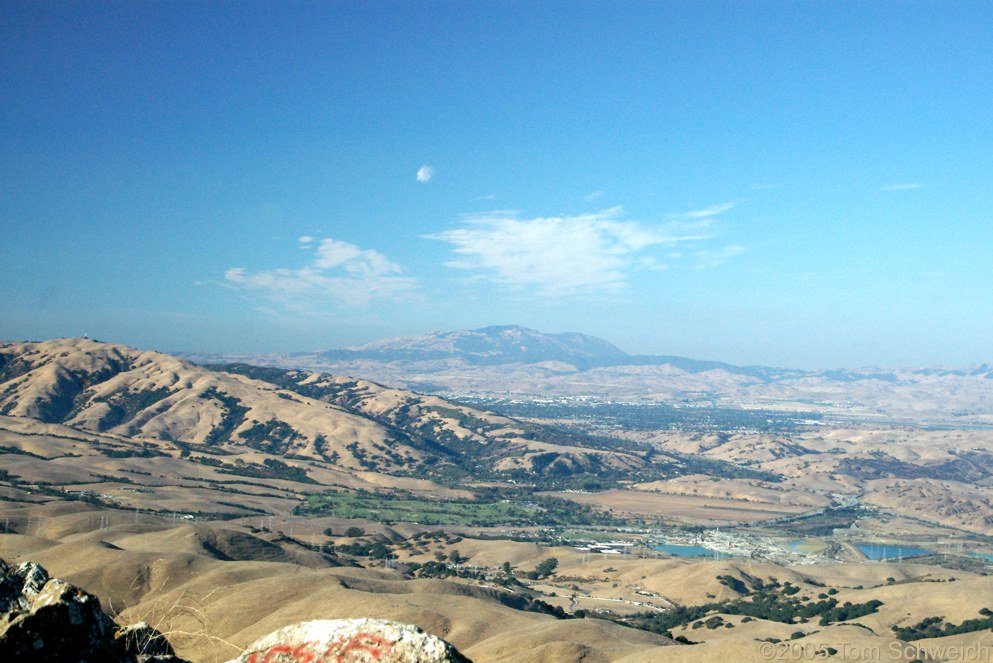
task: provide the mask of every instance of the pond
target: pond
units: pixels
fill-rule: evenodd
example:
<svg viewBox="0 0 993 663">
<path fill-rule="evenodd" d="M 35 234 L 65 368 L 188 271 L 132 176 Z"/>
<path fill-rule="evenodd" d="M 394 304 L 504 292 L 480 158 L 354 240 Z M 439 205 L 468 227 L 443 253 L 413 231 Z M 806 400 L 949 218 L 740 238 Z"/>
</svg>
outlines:
<svg viewBox="0 0 993 663">
<path fill-rule="evenodd" d="M 792 551 L 803 553 L 814 554 L 823 552 L 831 546 L 827 542 L 817 539 L 802 539 L 792 541 L 788 544 Z"/>
</svg>

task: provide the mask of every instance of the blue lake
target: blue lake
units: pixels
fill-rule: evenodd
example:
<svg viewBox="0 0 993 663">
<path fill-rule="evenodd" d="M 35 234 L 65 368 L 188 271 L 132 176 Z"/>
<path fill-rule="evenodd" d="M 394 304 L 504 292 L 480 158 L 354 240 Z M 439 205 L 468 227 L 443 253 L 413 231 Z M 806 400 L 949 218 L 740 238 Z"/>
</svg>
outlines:
<svg viewBox="0 0 993 663">
<path fill-rule="evenodd" d="M 918 556 L 931 554 L 930 551 L 921 548 L 896 546 L 880 544 L 858 544 L 856 547 L 870 559 L 876 561 L 883 560 L 904 559 Z"/>
<path fill-rule="evenodd" d="M 677 556 L 688 557 L 724 557 L 731 556 L 726 553 L 721 553 L 699 545 L 661 544 L 651 547 L 655 550 Z"/>
</svg>

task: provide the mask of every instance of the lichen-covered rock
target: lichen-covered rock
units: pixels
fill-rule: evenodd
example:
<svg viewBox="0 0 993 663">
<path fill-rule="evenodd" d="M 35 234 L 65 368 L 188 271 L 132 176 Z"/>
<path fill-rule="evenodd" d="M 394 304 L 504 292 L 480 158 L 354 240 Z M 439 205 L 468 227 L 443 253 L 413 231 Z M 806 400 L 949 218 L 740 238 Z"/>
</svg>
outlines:
<svg viewBox="0 0 993 663">
<path fill-rule="evenodd" d="M 390 621 L 370 619 L 342 619 L 304 622 L 279 629 L 250 645 L 242 655 L 229 663 L 471 663 L 450 644 L 435 636 L 425 633 L 415 626 Z"/>
<path fill-rule="evenodd" d="M 86 661 L 108 663 L 186 663 L 175 656 L 171 647 L 160 633 L 146 624 L 134 626 L 119 635 L 118 625 L 103 612 L 96 597 L 62 580 L 50 578 L 42 566 L 29 562 L 12 567 L 0 559 L 0 660 L 5 661 L 60 663 Z"/>
<path fill-rule="evenodd" d="M 58 579 L 50 579 L 42 567 L 31 563 L 24 563 L 16 567 L 5 569 L 2 603 L 6 606 L 0 625 L 0 649 L 5 660 L 29 661 L 98 660 L 120 660 L 122 654 L 112 640 L 116 625 L 101 609 L 97 598 Z"/>
<path fill-rule="evenodd" d="M 4 561 L 0 559 L 0 571 L 3 577 L 0 581 L 0 612 L 6 613 L 11 611 L 24 610 L 30 602 L 31 598 L 39 593 L 50 578 L 44 568 L 39 565 L 30 562 L 21 564 L 16 567 L 11 567 Z"/>
</svg>

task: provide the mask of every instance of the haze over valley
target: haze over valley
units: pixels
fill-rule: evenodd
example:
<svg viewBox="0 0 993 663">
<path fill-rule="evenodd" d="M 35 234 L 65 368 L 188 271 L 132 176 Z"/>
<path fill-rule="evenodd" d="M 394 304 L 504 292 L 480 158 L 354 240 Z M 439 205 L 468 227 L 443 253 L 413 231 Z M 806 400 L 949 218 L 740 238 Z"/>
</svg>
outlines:
<svg viewBox="0 0 993 663">
<path fill-rule="evenodd" d="M 361 346 L 315 353 L 247 354 L 184 353 L 185 357 L 202 362 L 242 362 L 362 376 L 388 385 L 446 395 L 508 399 L 560 398 L 567 402 L 596 400 L 715 408 L 762 409 L 848 418 L 855 421 L 886 421 L 922 425 L 985 426 L 993 422 L 993 367 L 983 364 L 962 367 L 926 366 L 912 368 L 874 367 L 824 370 L 805 370 L 781 367 L 737 366 L 721 362 L 672 356 L 630 355 L 605 340 L 578 333 L 547 334 L 524 327 L 512 325 L 385 339 Z"/>
</svg>

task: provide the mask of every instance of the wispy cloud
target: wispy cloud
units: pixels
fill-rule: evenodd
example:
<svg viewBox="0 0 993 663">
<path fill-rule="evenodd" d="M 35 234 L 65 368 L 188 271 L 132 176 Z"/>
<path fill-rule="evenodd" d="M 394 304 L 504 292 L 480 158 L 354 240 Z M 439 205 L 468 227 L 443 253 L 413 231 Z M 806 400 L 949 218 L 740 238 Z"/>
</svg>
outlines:
<svg viewBox="0 0 993 663">
<path fill-rule="evenodd" d="M 738 245 L 731 245 L 715 250 L 704 250 L 695 252 L 694 256 L 698 261 L 697 268 L 704 268 L 715 267 L 725 263 L 734 257 L 746 251 L 745 247 Z"/>
<path fill-rule="evenodd" d="M 901 191 L 914 190 L 924 188 L 925 184 L 918 182 L 913 183 L 901 183 L 893 184 L 877 187 L 876 191 L 886 192 Z"/>
<path fill-rule="evenodd" d="M 355 307 L 364 307 L 374 300 L 398 300 L 410 295 L 417 287 L 416 279 L 402 275 L 403 269 L 380 252 L 370 249 L 364 249 L 349 243 L 329 238 L 318 241 L 313 237 L 306 236 L 298 238 L 302 249 L 313 251 L 314 256 L 310 263 L 300 268 L 279 268 L 267 271 L 253 272 L 243 267 L 235 267 L 226 271 L 225 278 L 228 284 L 242 290 L 257 293 L 269 301 L 299 312 L 314 312 L 331 305 Z"/>
<path fill-rule="evenodd" d="M 698 210 L 694 210 L 675 215 L 678 217 L 690 219 L 703 219 L 717 216 L 735 207 L 737 203 L 733 202 L 729 202 Z"/>
<path fill-rule="evenodd" d="M 591 202 L 595 201 L 601 198 L 605 195 L 605 192 L 601 190 L 597 190 L 583 197 L 586 201 Z"/>
<path fill-rule="evenodd" d="M 435 170 L 432 166 L 424 165 L 420 168 L 419 168 L 416 174 L 416 180 L 421 183 L 428 183 L 435 176 Z"/>
<path fill-rule="evenodd" d="M 449 243 L 456 258 L 445 263 L 449 267 L 476 272 L 478 276 L 514 289 L 532 291 L 542 296 L 556 296 L 611 292 L 624 288 L 631 271 L 639 269 L 664 269 L 665 265 L 649 250 L 662 247 L 669 251 L 678 244 L 711 239 L 715 234 L 709 219 L 671 221 L 662 225 L 621 218 L 622 208 L 612 208 L 594 214 L 523 219 L 513 212 L 494 212 L 464 217 L 462 226 L 427 237 Z"/>
</svg>

